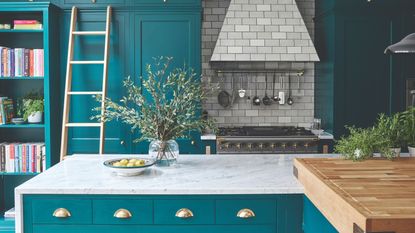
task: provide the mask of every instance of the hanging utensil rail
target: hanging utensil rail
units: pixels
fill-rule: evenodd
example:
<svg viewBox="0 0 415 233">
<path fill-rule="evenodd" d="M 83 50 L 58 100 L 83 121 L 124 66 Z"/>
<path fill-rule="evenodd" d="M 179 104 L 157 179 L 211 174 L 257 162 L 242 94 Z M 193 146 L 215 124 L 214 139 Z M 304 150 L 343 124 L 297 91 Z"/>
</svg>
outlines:
<svg viewBox="0 0 415 233">
<path fill-rule="evenodd" d="M 226 74 L 227 73 L 276 73 L 291 74 L 299 76 L 303 76 L 305 71 L 303 70 L 217 70 L 215 71 L 219 74 L 222 73 Z"/>
</svg>

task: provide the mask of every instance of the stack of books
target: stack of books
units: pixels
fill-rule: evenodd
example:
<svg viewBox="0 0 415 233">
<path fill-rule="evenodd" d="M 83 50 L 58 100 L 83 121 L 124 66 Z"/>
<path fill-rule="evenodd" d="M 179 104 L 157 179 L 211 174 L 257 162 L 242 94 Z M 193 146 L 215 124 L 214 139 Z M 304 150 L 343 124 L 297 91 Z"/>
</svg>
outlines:
<svg viewBox="0 0 415 233">
<path fill-rule="evenodd" d="M 14 116 L 13 104 L 13 100 L 6 97 L 0 97 L 0 125 L 11 123 L 12 119 Z"/>
<path fill-rule="evenodd" d="M 0 76 L 5 77 L 40 77 L 44 76 L 44 49 L 11 48 L 0 46 L 0 57 L 1 55 L 0 64 Z"/>
<path fill-rule="evenodd" d="M 43 172 L 45 168 L 45 143 L 0 143 L 0 172 L 9 172 L 30 173 L 34 173 Z"/>
<path fill-rule="evenodd" d="M 14 29 L 19 30 L 26 30 L 31 29 L 35 30 L 38 29 L 42 29 L 42 25 L 39 21 L 35 20 L 15 20 L 13 21 Z"/>
</svg>

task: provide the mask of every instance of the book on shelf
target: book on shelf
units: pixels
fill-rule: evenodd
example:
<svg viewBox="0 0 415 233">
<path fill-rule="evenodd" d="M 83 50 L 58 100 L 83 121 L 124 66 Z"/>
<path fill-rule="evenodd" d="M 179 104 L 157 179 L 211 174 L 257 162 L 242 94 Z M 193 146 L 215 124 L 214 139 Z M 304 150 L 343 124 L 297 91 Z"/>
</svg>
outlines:
<svg viewBox="0 0 415 233">
<path fill-rule="evenodd" d="M 5 77 L 40 77 L 44 76 L 44 50 L 42 49 L 15 48 L 11 48 L 0 46 L 0 57 L 1 55 L 0 64 L 0 76 Z"/>
<path fill-rule="evenodd" d="M 45 169 L 45 143 L 0 143 L 0 172 L 19 173 L 34 173 L 43 172 Z"/>
<path fill-rule="evenodd" d="M 0 97 L 0 125 L 7 124 L 12 122 L 12 118 L 14 117 L 13 100 L 6 97 Z"/>
<path fill-rule="evenodd" d="M 42 29 L 43 27 L 43 26 L 39 21 L 35 20 L 15 20 L 13 21 L 14 29 L 18 30 L 21 29 L 25 30 L 26 29 Z"/>
<path fill-rule="evenodd" d="M 11 218 L 9 219 L 15 218 L 15 209 L 14 207 L 8 210 L 4 213 L 4 218 Z"/>
</svg>

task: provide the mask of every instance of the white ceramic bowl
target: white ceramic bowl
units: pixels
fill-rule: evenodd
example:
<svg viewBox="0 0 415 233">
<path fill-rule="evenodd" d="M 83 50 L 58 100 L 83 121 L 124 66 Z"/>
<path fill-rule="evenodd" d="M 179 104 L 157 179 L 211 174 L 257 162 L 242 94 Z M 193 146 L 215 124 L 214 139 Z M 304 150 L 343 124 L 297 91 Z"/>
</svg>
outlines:
<svg viewBox="0 0 415 233">
<path fill-rule="evenodd" d="M 143 173 L 150 167 L 154 165 L 155 163 L 153 160 L 140 158 L 121 158 L 117 159 L 114 159 L 105 161 L 103 164 L 118 175 L 121 176 L 135 176 L 139 175 Z M 145 161 L 145 164 L 141 166 L 127 167 L 121 167 L 113 166 L 113 164 L 119 161 L 124 160 L 122 159 L 126 159 L 128 160 L 132 159 L 143 160 Z"/>
</svg>

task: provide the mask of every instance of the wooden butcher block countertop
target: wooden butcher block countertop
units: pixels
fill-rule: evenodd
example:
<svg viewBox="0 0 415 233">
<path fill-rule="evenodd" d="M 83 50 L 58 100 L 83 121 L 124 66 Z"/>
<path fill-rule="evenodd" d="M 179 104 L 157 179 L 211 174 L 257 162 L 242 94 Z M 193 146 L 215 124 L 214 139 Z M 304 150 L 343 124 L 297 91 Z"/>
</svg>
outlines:
<svg viewBox="0 0 415 233">
<path fill-rule="evenodd" d="M 337 158 L 299 158 L 294 160 L 294 173 L 305 188 L 305 194 L 332 224 L 340 233 L 367 232 L 384 233 L 388 232 L 401 233 L 415 233 L 415 158 L 400 158 L 393 161 L 382 159 L 376 159 L 359 162 L 349 161 Z"/>
</svg>

